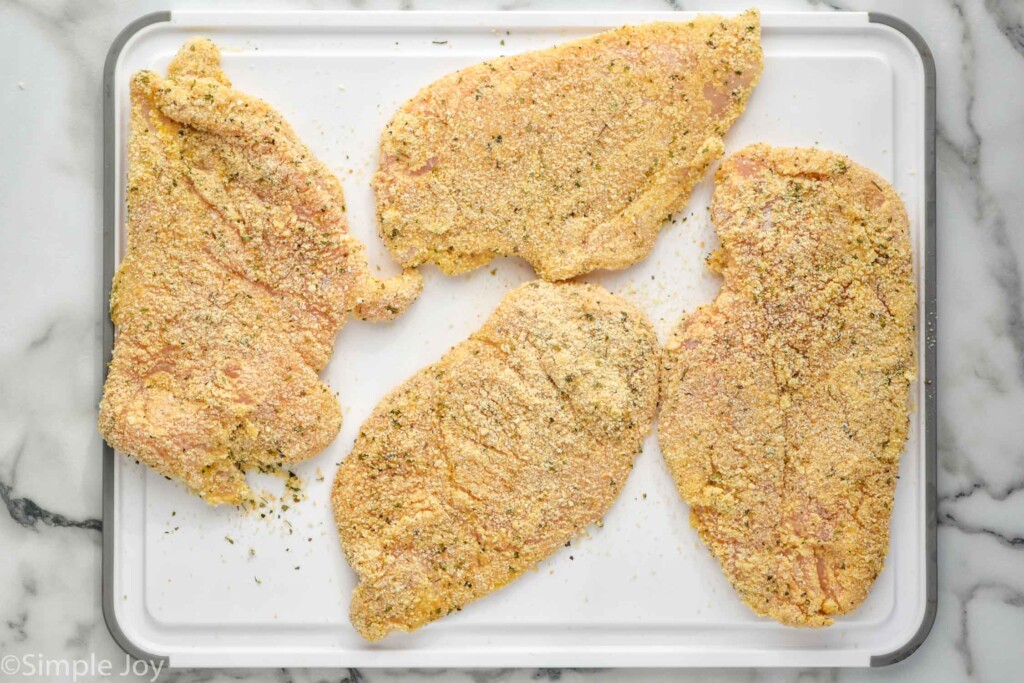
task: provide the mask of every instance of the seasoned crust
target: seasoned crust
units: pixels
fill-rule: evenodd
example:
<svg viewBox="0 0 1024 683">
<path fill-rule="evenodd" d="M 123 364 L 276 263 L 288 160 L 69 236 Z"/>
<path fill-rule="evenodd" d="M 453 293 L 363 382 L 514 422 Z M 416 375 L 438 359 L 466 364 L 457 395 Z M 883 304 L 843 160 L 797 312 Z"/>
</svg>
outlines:
<svg viewBox="0 0 1024 683">
<path fill-rule="evenodd" d="M 333 441 L 342 422 L 337 400 L 316 375 L 329 359 L 334 338 L 351 310 L 370 318 L 392 317 L 414 299 L 421 285 L 418 274 L 408 274 L 381 287 L 369 276 L 363 246 L 348 234 L 343 193 L 337 180 L 298 139 L 283 118 L 266 103 L 233 89 L 220 67 L 220 54 L 211 41 L 196 39 L 186 43 L 169 66 L 167 78 L 146 70 L 132 77 L 127 194 L 127 251 L 111 287 L 110 312 L 118 334 L 99 412 L 99 429 L 108 443 L 170 477 L 177 478 L 212 504 L 245 502 L 249 496 L 244 470 L 275 468 L 312 457 Z"/>
<path fill-rule="evenodd" d="M 721 138 L 742 112 L 762 69 L 759 13 L 753 9 L 730 19 L 706 15 L 687 23 L 655 23 L 618 29 L 544 50 L 488 61 L 449 75 L 428 86 L 401 107 L 385 129 L 380 142 L 380 167 L 374 178 L 381 237 L 396 260 L 408 267 L 432 261 L 449 275 L 472 270 L 501 255 L 519 255 L 532 264 L 542 279 L 563 280 L 597 269 L 622 269 L 647 256 L 665 219 L 681 208 L 709 165 L 723 153 Z"/>
<path fill-rule="evenodd" d="M 793 626 L 824 626 L 860 605 L 883 566 L 899 458 L 907 436 L 909 386 L 913 376 L 915 294 L 907 217 L 898 195 L 884 179 L 841 155 L 817 149 L 786 149 L 754 144 L 724 161 L 717 174 L 712 213 L 722 244 L 710 263 L 725 279 L 716 301 L 685 318 L 668 344 L 663 363 L 659 436 L 662 450 L 682 497 L 692 506 L 691 521 L 746 604 L 756 612 Z"/>
<path fill-rule="evenodd" d="M 368 418 L 335 479 L 332 502 L 344 553 L 360 579 L 351 602 L 351 623 L 368 640 L 377 640 L 394 631 L 412 631 L 506 585 L 561 547 L 607 511 L 622 488 L 653 419 L 657 401 L 658 342 L 643 312 L 594 285 L 532 282 L 509 293 L 480 330 L 387 395 Z"/>
</svg>

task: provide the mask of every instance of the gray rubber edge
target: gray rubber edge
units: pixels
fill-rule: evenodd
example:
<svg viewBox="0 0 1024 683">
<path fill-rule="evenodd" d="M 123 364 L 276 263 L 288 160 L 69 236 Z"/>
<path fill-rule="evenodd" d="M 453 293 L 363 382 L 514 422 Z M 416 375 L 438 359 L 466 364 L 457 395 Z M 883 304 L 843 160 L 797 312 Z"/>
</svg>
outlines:
<svg viewBox="0 0 1024 683">
<path fill-rule="evenodd" d="M 923 264 L 925 276 L 925 340 L 923 352 L 924 364 L 926 431 L 925 494 L 926 542 L 927 571 L 926 582 L 927 603 L 924 617 L 915 634 L 902 646 L 890 652 L 870 657 L 870 667 L 887 666 L 904 660 L 918 649 L 932 630 L 937 610 L 937 521 L 936 510 L 937 492 L 936 481 L 937 459 L 937 322 L 936 249 L 936 162 L 935 151 L 936 129 L 935 109 L 936 103 L 936 74 L 933 54 L 923 37 L 910 25 L 901 19 L 884 13 L 869 12 L 869 22 L 888 26 L 906 36 L 920 53 L 925 77 L 925 244 Z"/>
<path fill-rule="evenodd" d="M 115 71 L 119 56 L 127 41 L 142 29 L 155 23 L 171 21 L 170 11 L 149 13 L 133 21 L 120 32 L 111 45 L 105 61 L 103 80 L 103 160 L 104 174 L 102 248 L 103 295 L 101 316 L 103 348 L 102 361 L 102 376 L 105 382 L 113 351 L 114 327 L 109 315 L 109 298 L 115 269 L 114 238 L 118 179 L 115 175 L 115 142 L 116 138 L 114 105 Z M 106 442 L 102 441 L 103 454 L 102 569 L 101 601 L 104 620 L 113 639 L 127 654 L 136 659 L 154 663 L 168 664 L 168 657 L 145 652 L 129 639 L 117 621 L 114 607 L 113 582 L 115 513 L 114 496 L 115 453 Z"/>
</svg>

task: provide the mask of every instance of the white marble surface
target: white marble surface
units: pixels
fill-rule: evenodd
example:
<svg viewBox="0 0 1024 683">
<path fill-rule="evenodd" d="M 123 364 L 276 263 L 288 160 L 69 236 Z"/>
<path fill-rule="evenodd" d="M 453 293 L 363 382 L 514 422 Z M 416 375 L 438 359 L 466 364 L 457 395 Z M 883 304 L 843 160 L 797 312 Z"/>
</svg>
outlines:
<svg viewBox="0 0 1024 683">
<path fill-rule="evenodd" d="M 555 670 L 419 671 L 163 671 L 160 681 L 262 680 L 279 681 L 780 680 L 1016 681 L 1024 679 L 1024 290 L 1024 195 L 1019 161 L 1024 150 L 1024 3 L 1019 0 L 949 0 L 857 1 L 776 0 L 757 3 L 763 10 L 874 9 L 909 20 L 925 37 L 935 54 L 939 76 L 938 210 L 940 345 L 939 608 L 934 630 L 917 655 L 885 670 L 585 671 Z M 0 654 L 55 659 L 110 659 L 116 677 L 125 661 L 104 627 L 100 609 L 100 446 L 94 425 L 99 389 L 101 290 L 101 71 L 107 47 L 122 26 L 150 10 L 206 6 L 196 0 L 148 0 L 136 3 L 0 0 L 0 391 Z M 309 0 L 305 3 L 263 2 L 223 3 L 235 8 L 579 8 L 585 3 L 520 0 L 447 3 L 407 0 L 391 2 Z M 585 2 L 587 8 L 741 9 L 752 2 L 626 1 Z"/>
</svg>

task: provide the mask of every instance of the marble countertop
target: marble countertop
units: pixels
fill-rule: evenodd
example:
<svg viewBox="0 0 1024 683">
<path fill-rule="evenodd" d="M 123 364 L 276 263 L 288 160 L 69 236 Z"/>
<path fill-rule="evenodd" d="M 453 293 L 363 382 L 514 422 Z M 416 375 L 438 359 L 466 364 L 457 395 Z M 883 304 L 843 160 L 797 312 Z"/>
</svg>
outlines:
<svg viewBox="0 0 1024 683">
<path fill-rule="evenodd" d="M 709 680 L 850 681 L 899 679 L 903 681 L 1011 681 L 1024 677 L 1024 238 L 1024 196 L 1019 161 L 1024 145 L 1024 3 L 1019 0 L 779 0 L 695 3 L 687 1 L 586 2 L 586 8 L 679 9 L 741 9 L 753 3 L 765 10 L 879 10 L 901 17 L 921 31 L 936 57 L 938 78 L 939 443 L 939 609 L 933 631 L 918 653 L 885 670 L 580 671 L 576 670 L 162 671 L 162 681 L 346 681 Z M 101 500 L 100 443 L 94 428 L 100 388 L 101 239 L 101 71 L 107 48 L 118 31 L 136 16 L 159 9 L 200 7 L 199 0 L 146 0 L 142 2 L 77 2 L 73 0 L 1 0 L 0 7 L 0 281 L 0 525 L 0 656 L 111 660 L 115 678 L 124 667 L 124 657 L 107 632 L 100 609 Z M 425 0 L 269 2 L 224 2 L 228 8 L 578 9 L 584 3 L 529 0 L 430 2 Z M 152 680 L 151 671 L 124 680 Z"/>
</svg>

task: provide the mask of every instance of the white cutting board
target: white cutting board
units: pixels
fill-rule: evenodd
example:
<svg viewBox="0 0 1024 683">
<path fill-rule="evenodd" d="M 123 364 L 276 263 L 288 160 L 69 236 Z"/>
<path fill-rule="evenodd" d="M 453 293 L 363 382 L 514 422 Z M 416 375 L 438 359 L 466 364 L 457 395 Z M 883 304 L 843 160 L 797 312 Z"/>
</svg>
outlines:
<svg viewBox="0 0 1024 683">
<path fill-rule="evenodd" d="M 341 332 L 324 378 L 339 395 L 346 419 L 341 434 L 325 453 L 296 469 L 305 482 L 306 500 L 267 520 L 229 508 L 212 508 L 173 483 L 122 456 L 108 455 L 106 485 L 104 607 L 112 630 L 125 647 L 142 656 L 168 657 L 171 666 L 858 666 L 885 663 L 887 653 L 905 654 L 922 625 L 930 623 L 928 584 L 934 577 L 929 534 L 927 430 L 932 430 L 925 394 L 925 353 L 911 394 L 914 405 L 908 445 L 902 461 L 887 565 L 864 605 L 826 630 L 794 630 L 754 616 L 740 601 L 688 524 L 688 514 L 664 467 L 653 432 L 620 499 L 598 527 L 508 587 L 414 634 L 395 635 L 370 646 L 348 624 L 348 602 L 356 578 L 341 556 L 328 497 L 336 465 L 347 455 L 362 422 L 384 394 L 476 329 L 509 289 L 534 276 L 519 260 L 503 259 L 462 277 L 446 277 L 428 266 L 422 298 L 397 322 L 373 325 L 354 320 Z M 128 29 L 108 61 L 109 269 L 124 255 L 124 162 L 128 128 L 128 78 L 141 68 L 163 71 L 176 51 L 192 35 L 208 36 L 222 47 L 225 71 L 239 89 L 264 99 L 281 112 L 308 145 L 343 181 L 352 227 L 384 274 L 396 272 L 377 236 L 369 180 L 375 167 L 378 135 L 396 108 L 421 87 L 452 70 L 500 55 L 540 48 L 628 23 L 689 20 L 691 13 L 174 13 Z M 887 178 L 903 196 L 909 214 L 921 305 L 919 349 L 925 350 L 925 249 L 928 226 L 927 61 L 907 36 L 862 14 L 765 14 L 763 18 L 764 74 L 744 114 L 725 139 L 727 155 L 752 142 L 823 147 L 844 153 Z M 705 269 L 704 258 L 718 243 L 706 214 L 712 187 L 710 173 L 685 208 L 663 231 L 650 257 L 626 271 L 589 277 L 646 308 L 663 340 L 682 314 L 714 299 L 720 281 Z M 281 481 L 260 477 L 254 486 L 282 494 Z"/>
</svg>

